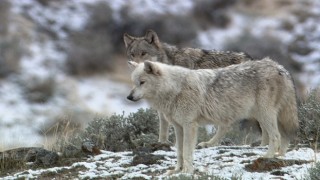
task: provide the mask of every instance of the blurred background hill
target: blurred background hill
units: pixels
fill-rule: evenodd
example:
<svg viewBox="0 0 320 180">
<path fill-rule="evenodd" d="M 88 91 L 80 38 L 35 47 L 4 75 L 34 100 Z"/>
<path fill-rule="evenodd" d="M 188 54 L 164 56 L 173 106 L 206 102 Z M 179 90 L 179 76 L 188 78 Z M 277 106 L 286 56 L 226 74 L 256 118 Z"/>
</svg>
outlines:
<svg viewBox="0 0 320 180">
<path fill-rule="evenodd" d="M 299 99 L 303 99 L 308 92 L 320 84 L 320 1 L 306 0 L 198 0 L 162 0 L 158 1 L 148 0 L 139 0 L 133 1 L 116 0 L 0 0 L 0 150 L 21 146 L 42 146 L 49 147 L 57 132 L 67 134 L 71 131 L 84 128 L 95 116 L 134 112 L 141 107 L 148 107 L 144 101 L 138 104 L 127 102 L 126 97 L 130 90 L 130 71 L 126 64 L 125 49 L 122 36 L 125 32 L 133 36 L 144 36 L 146 29 L 152 29 L 157 32 L 161 40 L 182 47 L 187 46 L 221 50 L 244 51 L 258 59 L 269 56 L 285 66 L 293 75 L 297 89 Z"/>
</svg>

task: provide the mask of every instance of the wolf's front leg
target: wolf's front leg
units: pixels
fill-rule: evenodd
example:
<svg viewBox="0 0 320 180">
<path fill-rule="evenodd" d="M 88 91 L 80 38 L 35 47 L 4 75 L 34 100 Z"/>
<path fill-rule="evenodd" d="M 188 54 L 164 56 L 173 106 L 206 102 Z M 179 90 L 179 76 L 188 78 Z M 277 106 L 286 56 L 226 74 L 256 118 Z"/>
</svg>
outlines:
<svg viewBox="0 0 320 180">
<path fill-rule="evenodd" d="M 174 127 L 176 139 L 177 155 L 177 162 L 176 166 L 174 170 L 168 170 L 166 174 L 169 175 L 177 173 L 181 171 L 183 166 L 183 134 L 183 129 L 180 125 L 176 124 L 174 124 Z"/>
<path fill-rule="evenodd" d="M 193 165 L 193 155 L 197 140 L 197 133 L 198 127 L 197 123 L 193 122 L 191 123 L 185 124 L 183 127 L 183 167 L 182 172 L 184 173 L 188 173 L 192 174 L 194 170 Z"/>
<path fill-rule="evenodd" d="M 164 143 L 169 143 L 170 145 L 169 139 L 168 141 L 169 127 L 169 122 L 168 122 L 163 114 L 163 113 L 158 112 L 159 120 L 159 142 Z"/>
</svg>

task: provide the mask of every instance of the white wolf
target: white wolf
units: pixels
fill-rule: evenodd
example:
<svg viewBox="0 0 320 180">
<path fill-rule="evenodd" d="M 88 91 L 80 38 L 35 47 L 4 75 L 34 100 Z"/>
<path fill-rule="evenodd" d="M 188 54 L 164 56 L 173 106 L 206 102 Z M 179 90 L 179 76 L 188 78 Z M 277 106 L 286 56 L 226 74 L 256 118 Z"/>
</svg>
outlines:
<svg viewBox="0 0 320 180">
<path fill-rule="evenodd" d="M 232 65 L 224 68 L 192 70 L 183 67 L 167 65 L 157 62 L 146 61 L 140 64 L 130 61 L 129 65 L 134 66 L 135 70 L 132 73 L 132 80 L 134 83 L 134 87 L 127 98 L 133 101 L 137 101 L 143 98 L 147 100 L 152 107 L 164 114 L 168 121 L 173 124 L 176 136 L 177 156 L 177 164 L 175 169 L 166 174 L 176 173 L 181 171 L 184 173 L 193 173 L 193 153 L 196 143 L 198 126 L 206 124 L 214 124 L 218 126 L 218 130 L 212 141 L 216 142 L 226 133 L 231 124 L 238 120 L 249 118 L 253 118 L 258 120 L 260 124 L 269 136 L 269 147 L 265 157 L 274 157 L 277 152 L 281 155 L 285 154 L 291 138 L 294 137 L 299 126 L 298 122 L 295 89 L 290 75 L 282 66 L 268 58 L 258 61 L 250 61 L 242 63 L 238 65 Z"/>
</svg>

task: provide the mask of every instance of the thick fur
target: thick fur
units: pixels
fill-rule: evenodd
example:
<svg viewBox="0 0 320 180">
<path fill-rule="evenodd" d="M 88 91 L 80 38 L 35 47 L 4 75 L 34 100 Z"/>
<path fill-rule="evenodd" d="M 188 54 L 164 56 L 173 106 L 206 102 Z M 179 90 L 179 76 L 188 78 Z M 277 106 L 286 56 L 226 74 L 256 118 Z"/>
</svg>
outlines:
<svg viewBox="0 0 320 180">
<path fill-rule="evenodd" d="M 127 55 L 130 61 L 139 62 L 143 62 L 146 60 L 150 60 L 164 63 L 172 65 L 177 65 L 188 68 L 193 69 L 209 69 L 214 68 L 225 67 L 234 64 L 238 64 L 246 61 L 253 60 L 250 56 L 244 53 L 240 52 L 217 51 L 213 50 L 208 50 L 193 48 L 179 48 L 175 46 L 166 43 L 162 43 L 159 39 L 158 35 L 152 30 L 148 30 L 144 37 L 133 37 L 127 34 L 123 35 Z M 168 142 L 168 132 L 169 126 L 168 122 L 163 115 L 159 113 L 160 124 L 159 137 L 159 142 Z M 201 146 L 205 147 L 213 145 L 208 142 L 200 144 Z M 249 120 L 247 124 L 249 125 L 253 120 Z M 263 140 L 262 145 L 267 145 Z"/>
<path fill-rule="evenodd" d="M 193 153 L 196 143 L 198 126 L 205 124 L 214 124 L 219 126 L 216 134 L 212 140 L 216 141 L 223 136 L 234 122 L 243 119 L 257 119 L 263 128 L 269 136 L 269 147 L 265 157 L 274 157 L 277 152 L 281 155 L 285 154 L 290 140 L 295 136 L 299 126 L 298 122 L 295 89 L 289 73 L 282 66 L 268 58 L 258 61 L 249 61 L 236 65 L 232 65 L 224 68 L 192 70 L 186 68 L 148 61 L 138 64 L 131 62 L 130 64 L 136 67 L 132 74 L 132 80 L 135 86 L 127 98 L 133 101 L 137 101 L 143 98 L 147 100 L 151 106 L 163 114 L 169 122 L 173 124 L 175 131 L 177 143 L 177 164 L 175 170 L 167 172 L 170 174 L 182 171 L 184 173 L 193 173 Z"/>
</svg>

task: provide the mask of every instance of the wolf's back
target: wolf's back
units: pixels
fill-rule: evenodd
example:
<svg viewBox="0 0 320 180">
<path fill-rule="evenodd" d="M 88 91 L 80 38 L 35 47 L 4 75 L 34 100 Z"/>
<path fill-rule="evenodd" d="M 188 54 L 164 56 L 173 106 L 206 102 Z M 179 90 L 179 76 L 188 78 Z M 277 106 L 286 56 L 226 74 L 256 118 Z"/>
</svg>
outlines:
<svg viewBox="0 0 320 180">
<path fill-rule="evenodd" d="M 236 64 L 239 64 L 246 61 L 252 60 L 252 58 L 247 54 L 240 52 L 230 52 L 210 51 L 202 50 L 203 52 L 202 56 L 199 60 L 195 60 L 195 69 L 215 68 L 227 67 L 228 66 Z"/>
<path fill-rule="evenodd" d="M 163 62 L 168 64 L 177 65 L 191 69 L 212 69 L 226 67 L 231 65 L 238 64 L 248 61 L 253 60 L 248 54 L 241 52 L 220 51 L 212 50 L 207 50 L 195 48 L 184 48 L 180 49 L 174 46 L 169 45 L 164 43 L 163 45 L 164 51 L 162 52 L 166 52 L 166 56 L 168 57 L 168 62 Z"/>
</svg>

